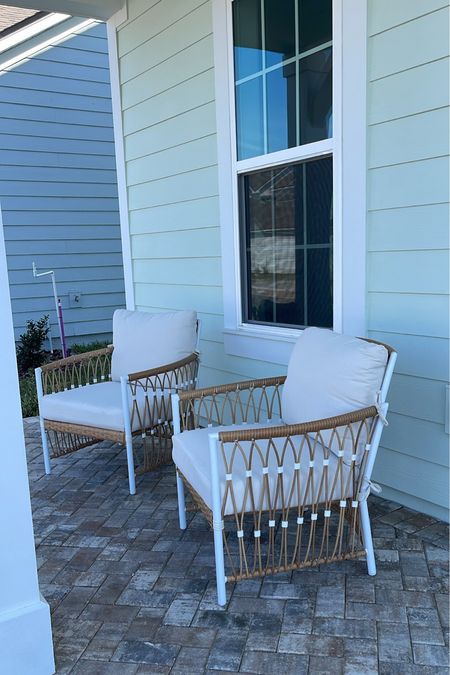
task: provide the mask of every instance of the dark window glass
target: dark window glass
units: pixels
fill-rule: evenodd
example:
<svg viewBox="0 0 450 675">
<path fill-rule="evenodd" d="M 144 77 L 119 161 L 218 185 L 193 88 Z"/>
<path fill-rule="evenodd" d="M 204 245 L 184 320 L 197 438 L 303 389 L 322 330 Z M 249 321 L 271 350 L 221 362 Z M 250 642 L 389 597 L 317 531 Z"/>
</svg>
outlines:
<svg viewBox="0 0 450 675">
<path fill-rule="evenodd" d="M 258 77 L 242 83 L 236 86 L 236 118 L 238 145 L 237 151 L 238 159 L 243 159 L 263 154 L 264 150 L 263 102 L 262 77 Z"/>
<path fill-rule="evenodd" d="M 267 105 L 267 151 L 272 152 L 296 146 L 296 67 L 294 62 L 267 73 L 266 79 Z"/>
<path fill-rule="evenodd" d="M 332 327 L 333 323 L 332 294 L 332 284 L 333 280 L 332 273 L 332 260 L 331 247 L 326 248 L 312 249 L 306 251 L 307 271 L 307 316 L 305 322 L 306 325 L 322 327 Z"/>
<path fill-rule="evenodd" d="M 332 216 L 332 160 L 327 161 L 312 161 L 305 164 L 305 181 L 307 225 L 306 244 L 331 244 L 332 230 L 331 226 Z"/>
<path fill-rule="evenodd" d="M 309 50 L 332 40 L 332 0 L 299 0 L 298 5 L 299 39 L 299 49 L 300 53 Z"/>
<path fill-rule="evenodd" d="M 304 326 L 311 325 L 331 327 L 333 306 L 332 283 L 332 158 L 326 158 L 264 170 L 240 176 L 241 218 L 243 229 L 242 264 L 245 283 L 244 298 L 244 321 L 292 326 Z"/>
<path fill-rule="evenodd" d="M 261 24 L 261 4 L 260 0 L 238 0 L 233 3 L 234 59 L 235 75 L 236 81 L 260 71 L 262 68 L 262 47 Z"/>
<path fill-rule="evenodd" d="M 266 68 L 281 63 L 289 59 L 295 55 L 295 0 L 265 0 L 264 5 L 265 49 Z"/>
<path fill-rule="evenodd" d="M 331 47 L 315 53 L 305 58 L 300 59 L 299 64 L 300 71 L 299 84 L 300 116 L 300 143 L 305 144 L 325 139 L 332 136 L 332 52 Z"/>
</svg>

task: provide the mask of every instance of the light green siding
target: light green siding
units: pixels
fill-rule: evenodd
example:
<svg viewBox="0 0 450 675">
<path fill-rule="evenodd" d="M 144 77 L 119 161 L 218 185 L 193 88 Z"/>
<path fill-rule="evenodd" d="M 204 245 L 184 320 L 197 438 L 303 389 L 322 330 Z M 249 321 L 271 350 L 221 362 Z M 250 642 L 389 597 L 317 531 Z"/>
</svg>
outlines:
<svg viewBox="0 0 450 675">
<path fill-rule="evenodd" d="M 367 270 L 368 284 L 367 317 L 370 335 L 398 347 L 400 355 L 392 393 L 392 413 L 377 467 L 377 479 L 386 486 L 386 494 L 431 513 L 444 516 L 448 438 L 444 431 L 444 405 L 445 383 L 448 378 L 448 180 L 448 3 L 436 0 L 369 0 L 368 165 Z M 223 304 L 219 217 L 211 1 L 196 0 L 128 0 L 128 21 L 119 28 L 118 39 L 134 288 L 136 308 L 152 311 L 196 308 L 203 322 L 201 384 L 205 385 L 280 373 L 282 366 L 226 354 L 223 345 Z"/>
<path fill-rule="evenodd" d="M 136 307 L 153 311 L 196 308 L 202 321 L 202 364 L 200 378 L 203 385 L 257 376 L 268 371 L 269 365 L 225 355 L 223 347 L 223 302 L 219 218 L 217 157 L 211 3 L 200 0 L 164 0 L 154 3 L 132 0 L 128 4 L 129 21 L 119 30 L 118 40 L 133 270 Z"/>
<path fill-rule="evenodd" d="M 391 404 L 390 425 L 386 430 L 375 469 L 375 478 L 383 484 L 385 494 L 408 505 L 445 518 L 448 499 L 448 466 L 449 436 L 445 433 L 446 395 L 449 373 L 449 13 L 448 2 L 434 2 L 369 0 L 368 76 L 368 222 L 368 328 L 371 336 L 389 343 L 398 349 L 399 357 L 390 395 Z"/>
</svg>

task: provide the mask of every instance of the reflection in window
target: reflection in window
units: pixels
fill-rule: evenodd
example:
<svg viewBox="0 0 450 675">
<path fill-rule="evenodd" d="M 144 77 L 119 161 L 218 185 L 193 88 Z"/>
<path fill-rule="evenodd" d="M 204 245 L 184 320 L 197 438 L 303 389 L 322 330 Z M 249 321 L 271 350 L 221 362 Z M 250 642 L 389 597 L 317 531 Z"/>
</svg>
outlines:
<svg viewBox="0 0 450 675">
<path fill-rule="evenodd" d="M 267 74 L 266 81 L 267 103 L 267 152 L 272 152 L 295 146 L 296 142 L 296 117 L 295 113 L 296 99 L 296 71 L 294 62 L 271 71 Z"/>
<path fill-rule="evenodd" d="M 331 114 L 332 102 L 332 73 L 331 64 L 332 58 L 331 47 L 300 60 L 299 65 L 300 69 L 299 84 L 300 118 L 300 134 L 301 144 L 311 143 L 332 136 L 332 118 Z"/>
<path fill-rule="evenodd" d="M 331 328 L 333 319 L 332 266 L 332 157 L 326 158 L 264 170 L 240 176 L 240 183 L 243 231 L 242 261 L 245 281 L 244 300 L 244 321 L 292 326 L 296 327 L 312 325 Z"/>
<path fill-rule="evenodd" d="M 332 135 L 332 74 L 331 51 L 332 29 L 332 0 L 233 0 L 233 31 L 235 90 L 237 125 L 237 156 L 240 160 L 327 138 Z M 255 132 L 253 121 L 258 128 Z"/>
<path fill-rule="evenodd" d="M 262 39 L 260 26 L 261 26 L 261 0 L 239 0 L 233 3 L 234 60 L 235 76 L 238 81 L 261 70 L 262 68 Z"/>
</svg>

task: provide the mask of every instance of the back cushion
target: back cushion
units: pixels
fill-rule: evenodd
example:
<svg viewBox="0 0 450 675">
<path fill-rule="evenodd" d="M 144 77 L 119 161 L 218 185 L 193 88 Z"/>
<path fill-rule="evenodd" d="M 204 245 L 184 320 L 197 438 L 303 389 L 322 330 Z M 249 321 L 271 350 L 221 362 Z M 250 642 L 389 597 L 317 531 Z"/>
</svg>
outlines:
<svg viewBox="0 0 450 675">
<path fill-rule="evenodd" d="M 367 342 L 360 339 L 339 334 L 326 329 L 308 328 L 303 331 L 294 347 L 289 363 L 287 376 L 282 395 L 282 420 L 290 425 L 339 415 L 375 404 L 381 386 L 388 357 L 388 353 L 385 347 Z"/>
<path fill-rule="evenodd" d="M 196 329 L 197 316 L 195 311 L 184 311 L 154 314 L 140 311 L 130 311 L 121 309 L 114 312 L 113 321 L 113 341 L 114 347 L 111 372 L 112 380 L 118 380 L 123 376 L 175 362 L 188 356 L 195 351 L 197 338 Z"/>
</svg>

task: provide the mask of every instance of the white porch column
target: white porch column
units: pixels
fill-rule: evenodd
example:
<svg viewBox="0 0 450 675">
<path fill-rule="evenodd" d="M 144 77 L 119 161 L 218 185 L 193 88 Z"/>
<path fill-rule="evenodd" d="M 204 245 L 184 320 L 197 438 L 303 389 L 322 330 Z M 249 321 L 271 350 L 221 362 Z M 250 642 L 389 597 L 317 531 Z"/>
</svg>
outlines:
<svg viewBox="0 0 450 675">
<path fill-rule="evenodd" d="M 0 360 L 0 558 L 0 673 L 7 675 L 49 675 L 54 672 L 53 650 L 49 606 L 40 595 L 38 583 L 24 439 L 21 412 L 9 289 L 2 221 L 0 213 Z"/>
</svg>

